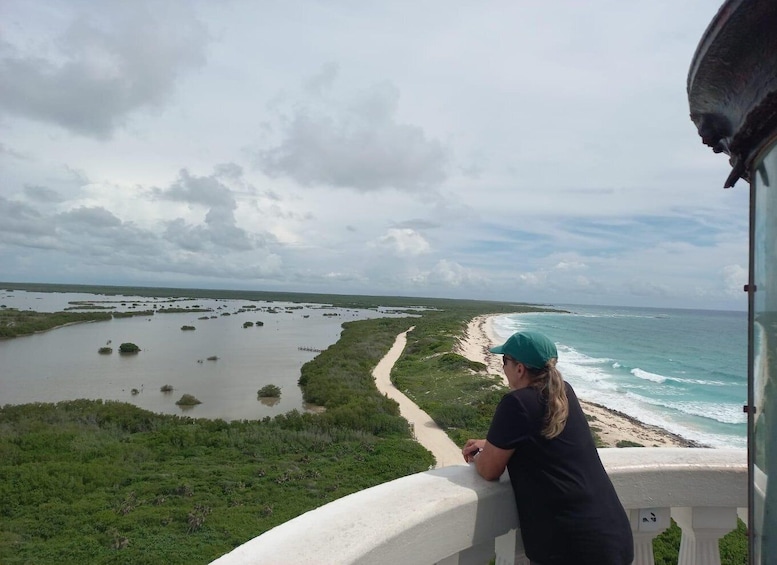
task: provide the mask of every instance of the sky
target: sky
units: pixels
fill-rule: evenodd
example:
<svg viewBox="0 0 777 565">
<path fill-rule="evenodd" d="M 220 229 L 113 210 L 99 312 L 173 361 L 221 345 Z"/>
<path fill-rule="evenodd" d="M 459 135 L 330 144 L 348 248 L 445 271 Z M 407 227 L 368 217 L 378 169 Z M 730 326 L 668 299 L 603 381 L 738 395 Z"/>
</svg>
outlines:
<svg viewBox="0 0 777 565">
<path fill-rule="evenodd" d="M 212 1 L 4 0 L 0 4 L 0 281 L 133 285 L 463 298 L 540 303 L 735 309 L 747 308 L 748 186 L 744 181 L 725 191 L 722 187 L 730 169 L 726 158 L 703 145 L 689 116 L 685 81 L 697 43 L 721 4 L 715 0 L 465 1 Z"/>
</svg>

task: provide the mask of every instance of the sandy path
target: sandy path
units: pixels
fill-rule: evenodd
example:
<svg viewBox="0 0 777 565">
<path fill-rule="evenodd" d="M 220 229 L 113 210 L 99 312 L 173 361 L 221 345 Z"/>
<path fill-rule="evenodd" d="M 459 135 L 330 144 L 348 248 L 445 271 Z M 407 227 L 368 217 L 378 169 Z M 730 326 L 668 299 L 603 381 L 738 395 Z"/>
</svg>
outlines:
<svg viewBox="0 0 777 565">
<path fill-rule="evenodd" d="M 436 468 L 458 464 L 466 465 L 461 454 L 461 450 L 433 420 L 429 415 L 422 410 L 406 396 L 394 386 L 390 379 L 391 369 L 400 356 L 406 345 L 406 334 L 415 328 L 411 327 L 408 331 L 398 335 L 392 347 L 386 355 L 382 358 L 373 371 L 373 376 L 379 391 L 395 401 L 399 404 L 401 415 L 411 424 L 416 440 L 433 454 L 437 463 Z"/>
</svg>

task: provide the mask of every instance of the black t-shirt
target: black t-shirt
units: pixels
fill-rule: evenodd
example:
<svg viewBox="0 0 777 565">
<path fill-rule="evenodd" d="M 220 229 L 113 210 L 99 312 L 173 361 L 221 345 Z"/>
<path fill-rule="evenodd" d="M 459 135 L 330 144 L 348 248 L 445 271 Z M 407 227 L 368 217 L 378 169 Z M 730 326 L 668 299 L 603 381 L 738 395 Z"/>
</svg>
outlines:
<svg viewBox="0 0 777 565">
<path fill-rule="evenodd" d="M 507 465 L 516 501 L 524 547 L 529 558 L 544 565 L 559 564 L 623 565 L 633 561 L 633 540 L 628 518 L 598 455 L 588 424 L 572 387 L 565 382 L 570 414 L 564 430 L 550 441 L 541 436 L 547 404 L 539 390 L 530 387 L 510 392 L 504 396 L 497 408 L 486 440 L 497 447 L 515 450 Z"/>
</svg>

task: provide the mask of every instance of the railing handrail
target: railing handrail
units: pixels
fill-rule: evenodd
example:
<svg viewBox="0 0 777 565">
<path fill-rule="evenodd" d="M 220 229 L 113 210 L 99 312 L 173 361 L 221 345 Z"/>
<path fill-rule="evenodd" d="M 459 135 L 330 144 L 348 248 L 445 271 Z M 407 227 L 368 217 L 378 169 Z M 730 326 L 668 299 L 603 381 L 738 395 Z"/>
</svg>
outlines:
<svg viewBox="0 0 777 565">
<path fill-rule="evenodd" d="M 299 516 L 264 533 L 214 561 L 214 565 L 283 564 L 301 563 L 334 564 L 363 563 L 434 563 L 471 547 L 482 545 L 519 526 L 509 479 L 505 474 L 499 481 L 489 482 L 479 477 L 473 467 L 462 464 L 415 474 L 354 493 Z M 647 448 L 600 449 L 600 456 L 626 509 L 661 507 L 747 507 L 747 464 L 746 449 Z"/>
</svg>

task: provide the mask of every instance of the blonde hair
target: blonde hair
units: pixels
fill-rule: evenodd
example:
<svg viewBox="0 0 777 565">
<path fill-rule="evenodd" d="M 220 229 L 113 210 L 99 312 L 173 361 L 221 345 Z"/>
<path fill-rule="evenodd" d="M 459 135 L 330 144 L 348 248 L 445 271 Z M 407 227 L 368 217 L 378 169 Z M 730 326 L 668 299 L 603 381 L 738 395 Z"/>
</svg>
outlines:
<svg viewBox="0 0 777 565">
<path fill-rule="evenodd" d="M 569 408 L 563 377 L 556 367 L 557 358 L 553 358 L 547 361 L 545 368 L 540 369 L 526 368 L 531 381 L 531 386 L 539 389 L 547 402 L 547 411 L 545 419 L 545 424 L 541 432 L 542 436 L 547 439 L 551 439 L 559 435 L 564 429 L 568 418 Z"/>
</svg>

